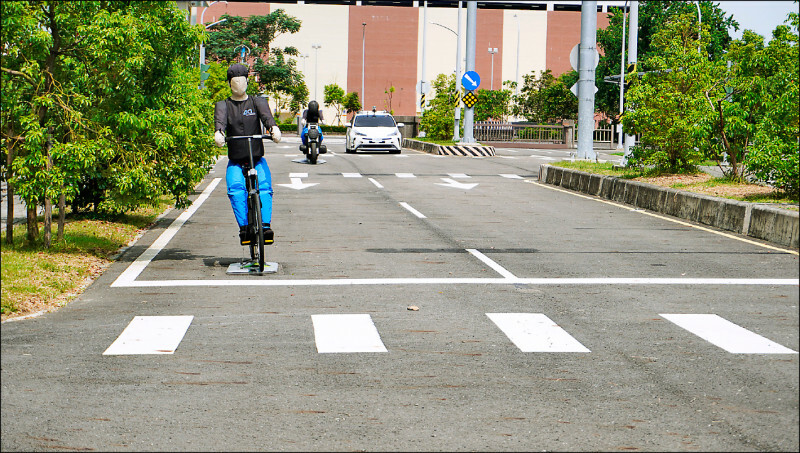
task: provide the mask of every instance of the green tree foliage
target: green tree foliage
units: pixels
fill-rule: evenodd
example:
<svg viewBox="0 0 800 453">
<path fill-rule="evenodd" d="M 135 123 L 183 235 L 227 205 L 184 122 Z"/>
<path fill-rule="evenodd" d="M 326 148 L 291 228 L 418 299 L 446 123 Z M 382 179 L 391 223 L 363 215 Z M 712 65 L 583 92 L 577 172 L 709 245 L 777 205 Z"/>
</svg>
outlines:
<svg viewBox="0 0 800 453">
<path fill-rule="evenodd" d="M 171 194 L 179 207 L 185 205 L 196 183 L 202 179 L 212 161 L 211 135 L 213 107 L 196 89 L 200 70 L 191 66 L 196 62 L 196 48 L 202 37 L 202 27 L 191 27 L 182 12 L 171 2 L 21 2 L 2 2 L 2 34 L 4 53 L 2 61 L 3 149 L 6 154 L 13 148 L 14 160 L 3 169 L 10 183 L 30 208 L 60 198 L 78 208 L 92 202 L 97 211 L 120 212 L 154 201 L 163 194 Z M 45 223 L 50 221 L 46 208 Z"/>
<path fill-rule="evenodd" d="M 541 124 L 558 122 L 564 119 L 577 119 L 578 105 L 577 97 L 570 91 L 570 87 L 577 82 L 578 76 L 577 71 L 569 71 L 556 78 L 549 69 L 541 72 L 538 78 L 535 73 L 523 75 L 523 84 L 518 95 L 514 96 L 513 114 L 523 116 L 529 121 Z"/>
<path fill-rule="evenodd" d="M 208 36 L 206 46 L 208 58 L 229 65 L 240 60 L 240 46 L 245 45 L 250 51 L 248 58 L 252 63 L 252 70 L 256 75 L 259 91 L 266 93 L 275 100 L 277 113 L 286 107 L 295 114 L 308 102 L 308 92 L 303 75 L 297 68 L 297 57 L 300 53 L 293 45 L 281 48 L 269 46 L 277 37 L 286 33 L 297 33 L 302 25 L 300 20 L 285 13 L 284 9 L 277 9 L 266 16 L 251 16 L 246 18 L 224 14 L 221 18 L 227 20 L 214 26 Z"/>
<path fill-rule="evenodd" d="M 697 35 L 695 26 L 688 15 L 674 17 L 654 37 L 652 47 L 658 50 L 647 61 L 653 72 L 646 73 L 640 81 L 633 82 L 627 96 L 630 108 L 623 116 L 623 123 L 626 130 L 633 134 L 640 134 L 640 145 L 634 149 L 629 164 L 653 165 L 666 171 L 677 172 L 692 170 L 703 160 L 704 155 L 697 145 L 704 135 L 699 126 L 704 120 L 708 104 L 705 98 L 705 90 L 712 82 L 707 58 L 697 51 Z"/>
<path fill-rule="evenodd" d="M 451 139 L 453 135 L 454 119 L 454 113 L 457 96 L 457 91 L 456 78 L 454 74 L 447 75 L 443 74 L 439 74 L 432 83 L 432 87 L 435 94 L 428 102 L 428 108 L 423 111 L 420 123 L 420 129 L 424 131 L 428 137 L 439 140 L 446 140 Z"/>
<path fill-rule="evenodd" d="M 599 91 L 595 94 L 596 110 L 603 113 L 610 118 L 616 118 L 619 114 L 619 85 L 603 81 L 605 76 L 619 75 L 620 71 L 622 46 L 623 9 L 619 8 L 610 8 L 609 25 L 604 29 L 597 29 L 597 45 L 602 54 L 596 70 L 596 85 Z M 647 62 L 657 50 L 653 48 L 653 36 L 662 29 L 667 20 L 682 14 L 692 17 L 695 33 L 697 33 L 697 3 L 693 1 L 640 1 L 638 9 L 638 57 L 637 72 L 653 69 Z M 738 23 L 730 16 L 726 16 L 716 3 L 706 0 L 701 0 L 699 4 L 701 13 L 701 22 L 705 27 L 701 39 L 710 60 L 719 59 L 727 49 L 731 41 L 728 30 L 732 28 L 738 31 Z M 625 48 L 625 66 L 627 66 L 627 42 Z M 626 23 L 625 38 L 628 38 L 628 23 Z"/>
<path fill-rule="evenodd" d="M 360 111 L 362 108 L 361 102 L 359 98 L 358 93 L 352 92 L 344 96 L 342 104 L 347 114 L 354 114 Z"/>
<path fill-rule="evenodd" d="M 324 86 L 324 105 L 327 107 L 333 107 L 336 111 L 336 118 L 339 125 L 341 125 L 341 112 L 343 107 L 343 103 L 345 95 L 345 91 L 335 83 Z"/>
<path fill-rule="evenodd" d="M 476 93 L 478 100 L 474 108 L 474 121 L 481 121 L 492 120 L 499 121 L 506 121 L 511 109 L 510 105 L 512 94 L 511 90 L 505 89 L 499 90 L 478 90 Z M 455 105 L 453 104 L 450 109 L 451 116 L 452 116 Z"/>
</svg>

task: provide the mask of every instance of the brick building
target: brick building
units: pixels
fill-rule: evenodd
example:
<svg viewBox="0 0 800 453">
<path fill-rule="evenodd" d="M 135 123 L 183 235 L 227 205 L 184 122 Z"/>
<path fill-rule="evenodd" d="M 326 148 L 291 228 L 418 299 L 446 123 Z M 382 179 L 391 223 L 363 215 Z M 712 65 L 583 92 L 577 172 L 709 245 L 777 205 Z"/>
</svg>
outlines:
<svg viewBox="0 0 800 453">
<path fill-rule="evenodd" d="M 419 113 L 420 80 L 431 82 L 438 74 L 455 72 L 458 23 L 458 1 L 427 1 L 427 31 L 425 25 L 424 1 L 336 1 L 326 0 L 284 1 L 271 2 L 181 2 L 190 10 L 192 23 L 214 23 L 224 14 L 241 16 L 264 15 L 279 8 L 303 22 L 298 33 L 281 35 L 273 42 L 273 46 L 295 46 L 301 53 L 297 66 L 304 74 L 311 98 L 322 102 L 324 85 L 336 83 L 347 92 L 358 92 L 365 108 L 391 109 L 398 115 L 415 115 Z M 501 89 L 503 80 L 522 81 L 524 74 L 550 69 L 556 75 L 570 70 L 569 53 L 580 40 L 581 1 L 477 1 L 476 69 L 482 79 L 480 89 Z M 597 1 L 597 26 L 603 29 L 608 23 L 608 7 L 622 7 L 623 1 Z M 462 2 L 461 56 L 465 60 L 466 32 L 466 2 Z M 363 52 L 364 92 L 362 96 L 362 44 Z M 423 65 L 423 33 L 427 33 Z M 396 89 L 390 99 L 386 92 L 391 86 Z M 326 112 L 326 118 L 333 118 L 335 112 Z M 465 71 L 465 61 L 461 61 L 461 71 Z M 488 51 L 497 48 L 494 54 Z"/>
</svg>

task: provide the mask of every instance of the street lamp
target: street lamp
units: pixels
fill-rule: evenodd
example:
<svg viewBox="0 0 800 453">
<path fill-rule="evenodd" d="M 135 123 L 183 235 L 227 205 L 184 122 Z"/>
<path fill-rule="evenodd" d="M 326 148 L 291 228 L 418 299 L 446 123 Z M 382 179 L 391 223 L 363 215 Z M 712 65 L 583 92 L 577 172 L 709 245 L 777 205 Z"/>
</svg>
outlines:
<svg viewBox="0 0 800 453">
<path fill-rule="evenodd" d="M 490 89 L 493 90 L 493 81 L 494 55 L 498 52 L 498 48 L 490 48 L 492 47 L 488 48 L 488 51 L 491 55 L 491 76 Z"/>
<path fill-rule="evenodd" d="M 518 84 L 519 80 L 519 66 L 520 44 L 520 24 L 518 15 L 514 14 L 514 18 L 516 19 L 517 25 L 517 36 L 516 57 L 516 61 L 515 84 L 515 94 L 518 94 L 519 88 Z"/>
<path fill-rule="evenodd" d="M 201 73 L 203 70 L 203 66 L 205 63 L 205 47 L 201 41 L 200 48 L 200 57 L 199 64 L 200 62 Z M 214 1 L 209 4 L 208 7 L 204 8 L 201 14 L 201 24 L 205 24 L 204 19 L 204 15 L 210 6 L 218 2 L 219 1 Z M 222 19 L 211 24 L 205 25 L 205 29 L 208 29 L 219 23 L 226 21 L 226 19 Z M 204 87 L 204 80 L 201 79 L 200 88 L 203 89 Z M 223 0 L 222 2 L 227 4 L 228 2 Z"/>
<path fill-rule="evenodd" d="M 317 77 L 318 71 L 317 73 L 318 63 L 318 49 L 322 47 L 321 44 L 312 44 L 312 48 L 314 48 L 315 52 L 315 73 L 314 86 L 315 84 L 314 91 L 314 95 L 315 101 L 317 98 Z"/>
<path fill-rule="evenodd" d="M 461 76 L 460 55 L 460 34 L 450 28 L 438 23 L 431 22 L 431 24 L 439 26 L 449 31 L 455 35 L 456 39 L 456 65 L 455 70 L 456 86 L 456 90 L 460 91 L 459 82 L 459 77 Z M 452 140 L 456 142 L 460 141 L 460 133 L 459 128 L 461 103 L 459 101 L 455 107 L 454 118 L 454 132 Z M 461 29 L 461 3 L 460 1 L 458 6 L 459 10 L 458 23 L 459 33 Z"/>
<path fill-rule="evenodd" d="M 361 95 L 362 105 L 365 104 L 365 99 L 364 82 L 365 78 L 364 74 L 365 68 L 365 32 L 366 22 L 362 22 L 362 56 L 361 87 Z"/>
</svg>

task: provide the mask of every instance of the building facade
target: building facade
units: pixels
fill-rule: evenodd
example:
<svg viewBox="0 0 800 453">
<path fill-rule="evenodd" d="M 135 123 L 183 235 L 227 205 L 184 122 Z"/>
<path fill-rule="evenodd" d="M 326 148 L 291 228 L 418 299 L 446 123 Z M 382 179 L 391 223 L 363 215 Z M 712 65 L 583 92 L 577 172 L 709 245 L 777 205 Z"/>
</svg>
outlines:
<svg viewBox="0 0 800 453">
<path fill-rule="evenodd" d="M 425 91 L 438 74 L 454 74 L 456 67 L 457 44 L 461 46 L 461 72 L 466 68 L 466 1 L 461 1 L 461 39 L 458 43 L 459 19 L 458 1 L 352 1 L 308 0 L 302 1 L 252 2 L 186 2 L 193 22 L 209 24 L 217 21 L 224 14 L 239 16 L 264 15 L 280 8 L 303 22 L 298 33 L 280 35 L 271 46 L 295 46 L 301 53 L 296 66 L 304 75 L 311 99 L 317 99 L 322 105 L 324 85 L 335 83 L 348 92 L 357 92 L 365 109 L 392 110 L 396 115 L 417 115 L 420 111 L 421 86 Z M 504 80 L 522 83 L 524 75 L 549 69 L 557 76 L 570 70 L 569 53 L 580 40 L 581 1 L 478 1 L 475 70 L 481 77 L 480 89 L 502 89 Z M 597 26 L 604 29 L 608 23 L 608 7 L 622 7 L 623 1 L 597 1 Z M 334 118 L 335 112 L 326 108 L 325 118 Z"/>
</svg>

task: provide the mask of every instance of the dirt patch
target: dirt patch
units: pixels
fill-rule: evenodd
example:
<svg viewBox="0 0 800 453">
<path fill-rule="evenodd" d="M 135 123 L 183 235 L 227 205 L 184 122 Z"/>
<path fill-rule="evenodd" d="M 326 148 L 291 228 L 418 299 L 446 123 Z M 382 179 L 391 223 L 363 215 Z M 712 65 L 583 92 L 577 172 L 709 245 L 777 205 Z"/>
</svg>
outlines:
<svg viewBox="0 0 800 453">
<path fill-rule="evenodd" d="M 776 190 L 771 187 L 754 184 L 730 184 L 706 185 L 712 178 L 711 174 L 702 173 L 694 175 L 664 175 L 656 177 L 641 177 L 635 178 L 635 180 L 664 187 L 669 187 L 719 197 L 738 197 L 761 196 L 771 194 Z M 675 185 L 681 185 L 676 188 Z"/>
</svg>

